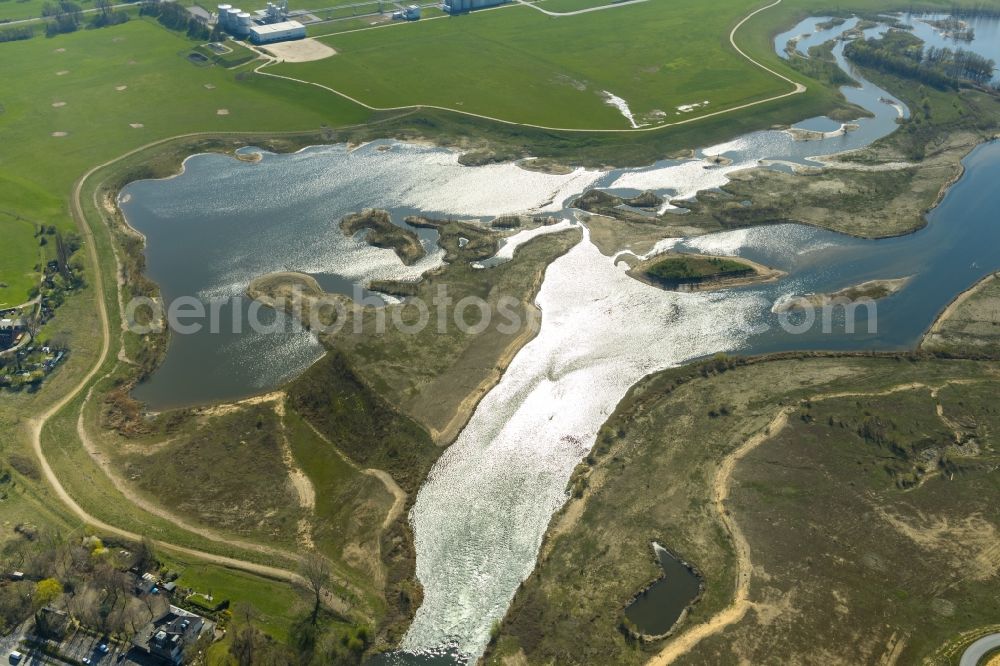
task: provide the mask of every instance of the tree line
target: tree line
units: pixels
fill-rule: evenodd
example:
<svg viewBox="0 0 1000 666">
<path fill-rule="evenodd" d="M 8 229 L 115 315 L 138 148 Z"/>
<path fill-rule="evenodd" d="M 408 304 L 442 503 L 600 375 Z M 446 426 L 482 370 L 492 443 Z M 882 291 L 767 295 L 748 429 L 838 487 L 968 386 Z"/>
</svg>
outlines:
<svg viewBox="0 0 1000 666">
<path fill-rule="evenodd" d="M 191 39 L 206 40 L 211 39 L 212 31 L 207 25 L 190 14 L 185 7 L 175 2 L 160 2 L 156 0 L 147 0 L 140 6 L 140 16 L 154 16 L 160 24 L 169 29 L 185 32 Z"/>
<path fill-rule="evenodd" d="M 906 32 L 891 31 L 882 37 L 850 42 L 845 48 L 845 55 L 855 63 L 902 77 L 912 79 L 941 90 L 955 89 L 963 82 L 970 82 L 979 85 L 988 85 L 993 77 L 995 68 L 995 61 L 963 49 L 938 48 L 932 47 L 925 49 L 922 41 Z"/>
</svg>

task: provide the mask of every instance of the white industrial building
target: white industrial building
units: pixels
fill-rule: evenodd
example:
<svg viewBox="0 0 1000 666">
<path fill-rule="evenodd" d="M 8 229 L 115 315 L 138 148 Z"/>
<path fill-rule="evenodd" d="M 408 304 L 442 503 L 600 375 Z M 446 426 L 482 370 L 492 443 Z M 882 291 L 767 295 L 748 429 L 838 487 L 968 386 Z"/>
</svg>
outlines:
<svg viewBox="0 0 1000 666">
<path fill-rule="evenodd" d="M 401 19 L 413 21 L 421 18 L 421 7 L 412 3 L 406 7 L 395 12 L 392 15 L 393 19 Z"/>
<path fill-rule="evenodd" d="M 254 44 L 264 44 L 303 38 L 306 36 L 305 28 L 300 22 L 287 20 L 288 14 L 287 0 L 279 0 L 275 2 L 268 2 L 266 9 L 255 12 L 256 19 L 250 14 L 228 4 L 218 4 L 218 26 L 237 38 L 249 38 Z"/>
<path fill-rule="evenodd" d="M 460 13 L 505 4 L 511 0 L 443 0 L 442 9 L 446 12 L 452 14 Z"/>
<path fill-rule="evenodd" d="M 306 30 L 304 25 L 296 21 L 285 21 L 283 22 L 257 26 L 250 28 L 249 35 L 251 41 L 255 44 L 265 44 L 306 38 Z"/>
</svg>

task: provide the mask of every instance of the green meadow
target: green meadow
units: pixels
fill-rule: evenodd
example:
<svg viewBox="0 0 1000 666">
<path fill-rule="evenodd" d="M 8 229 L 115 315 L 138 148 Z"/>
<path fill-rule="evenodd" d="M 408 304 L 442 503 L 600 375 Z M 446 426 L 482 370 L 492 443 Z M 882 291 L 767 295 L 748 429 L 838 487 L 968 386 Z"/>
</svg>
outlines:
<svg viewBox="0 0 1000 666">
<path fill-rule="evenodd" d="M 0 280 L 0 308 L 10 307 L 24 302 L 29 290 L 37 283 L 37 274 L 33 268 L 42 258 L 41 248 L 35 234 L 35 225 L 24 220 L 5 217 L 1 223 L 3 230 L 3 241 L 0 245 L 0 267 L 10 267 L 10 270 L 3 270 Z M 36 262 L 28 264 L 33 257 Z M 17 267 L 22 268 L 19 273 Z"/>
<path fill-rule="evenodd" d="M 441 106 L 515 122 L 557 127 L 589 129 L 626 129 L 630 126 L 623 114 L 605 101 L 604 90 L 626 100 L 639 123 L 657 124 L 685 119 L 694 114 L 716 111 L 787 92 L 792 86 L 739 57 L 728 45 L 729 24 L 752 4 L 744 0 L 722 0 L 712 4 L 689 3 L 683 11 L 674 11 L 662 0 L 569 17 L 553 18 L 528 7 L 516 6 L 394 27 L 334 35 L 321 39 L 339 52 L 334 58 L 309 63 L 283 64 L 272 69 L 276 73 L 321 83 L 377 108 L 417 105 Z M 709 101 L 697 112 L 681 113 L 676 107 Z"/>
<path fill-rule="evenodd" d="M 0 0 L 0 21 L 13 21 L 31 18 L 36 18 L 41 16 L 42 6 L 46 0 Z M 78 3 L 84 11 L 93 7 L 93 0 L 80 0 Z"/>
<path fill-rule="evenodd" d="M 138 147 L 167 137 L 196 132 L 311 130 L 366 121 L 367 112 L 322 90 L 262 77 L 241 76 L 220 66 L 194 66 L 185 56 L 198 44 L 151 21 L 134 19 L 125 24 L 106 29 L 84 30 L 50 39 L 39 36 L 27 41 L 0 43 L 0 147 L 0 212 L 3 240 L 0 244 L 0 282 L 10 286 L 0 289 L 0 302 L 21 303 L 37 279 L 32 270 L 39 260 L 32 224 L 53 224 L 65 231 L 74 229 L 67 203 L 74 181 L 90 168 Z M 16 222 L 12 214 L 28 220 Z"/>
</svg>

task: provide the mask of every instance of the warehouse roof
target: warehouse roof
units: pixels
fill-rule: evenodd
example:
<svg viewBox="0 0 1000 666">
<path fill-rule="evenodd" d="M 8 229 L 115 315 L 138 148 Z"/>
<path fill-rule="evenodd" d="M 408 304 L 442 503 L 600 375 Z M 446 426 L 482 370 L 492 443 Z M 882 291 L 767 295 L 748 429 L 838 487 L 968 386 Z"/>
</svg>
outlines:
<svg viewBox="0 0 1000 666">
<path fill-rule="evenodd" d="M 305 26 L 297 21 L 287 21 L 259 26 L 254 26 L 251 30 L 259 35 L 266 35 L 297 29 L 303 29 Z"/>
</svg>

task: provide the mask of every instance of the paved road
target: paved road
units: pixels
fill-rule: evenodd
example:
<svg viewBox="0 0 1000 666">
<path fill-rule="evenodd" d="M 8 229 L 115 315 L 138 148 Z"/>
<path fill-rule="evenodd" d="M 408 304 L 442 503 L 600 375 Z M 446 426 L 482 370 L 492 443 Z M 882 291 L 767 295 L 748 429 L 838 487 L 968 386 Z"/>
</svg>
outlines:
<svg viewBox="0 0 1000 666">
<path fill-rule="evenodd" d="M 603 5 L 566 12 L 555 12 L 545 9 L 537 4 L 523 0 L 517 0 L 522 4 L 533 8 L 549 16 L 556 17 L 573 16 L 593 12 L 617 8 L 624 6 L 646 2 L 648 0 L 626 0 L 619 2 L 612 2 L 611 4 Z"/>
<path fill-rule="evenodd" d="M 28 629 L 33 625 L 33 619 L 28 619 L 5 636 L 0 636 L 0 663 L 6 663 L 11 652 L 19 649 L 20 644 L 27 634 Z"/>
<path fill-rule="evenodd" d="M 960 666 L 977 666 L 986 654 L 994 650 L 1000 649 L 1000 633 L 995 633 L 984 637 L 976 641 L 965 650 L 960 660 Z"/>
</svg>

